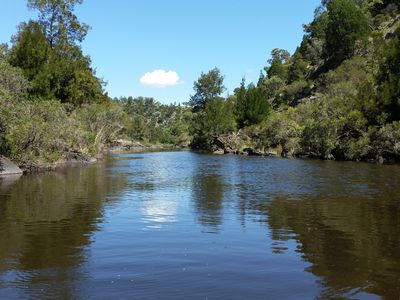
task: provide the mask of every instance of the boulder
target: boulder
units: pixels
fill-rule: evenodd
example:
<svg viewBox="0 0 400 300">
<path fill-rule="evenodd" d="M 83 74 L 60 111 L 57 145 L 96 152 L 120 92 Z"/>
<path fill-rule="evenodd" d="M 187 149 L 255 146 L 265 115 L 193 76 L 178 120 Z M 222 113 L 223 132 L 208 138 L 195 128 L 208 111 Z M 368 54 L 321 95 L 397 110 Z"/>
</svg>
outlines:
<svg viewBox="0 0 400 300">
<path fill-rule="evenodd" d="M 0 156 L 0 176 L 11 175 L 16 175 L 24 173 L 22 171 L 19 167 L 6 157 Z"/>
</svg>

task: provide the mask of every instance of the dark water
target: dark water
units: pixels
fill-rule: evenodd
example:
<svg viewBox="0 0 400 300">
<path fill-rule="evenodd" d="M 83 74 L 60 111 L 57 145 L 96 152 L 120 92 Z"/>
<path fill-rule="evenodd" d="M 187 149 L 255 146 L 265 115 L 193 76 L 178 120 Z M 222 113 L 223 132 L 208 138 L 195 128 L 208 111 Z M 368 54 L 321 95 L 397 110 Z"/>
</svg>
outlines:
<svg viewBox="0 0 400 300">
<path fill-rule="evenodd" d="M 189 152 L 161 152 L 115 156 L 115 160 L 86 167 L 76 167 L 53 173 L 21 177 L 17 180 L 0 180 L 0 299 L 370 299 L 400 299 L 400 167 L 368 164 L 203 155 Z"/>
</svg>

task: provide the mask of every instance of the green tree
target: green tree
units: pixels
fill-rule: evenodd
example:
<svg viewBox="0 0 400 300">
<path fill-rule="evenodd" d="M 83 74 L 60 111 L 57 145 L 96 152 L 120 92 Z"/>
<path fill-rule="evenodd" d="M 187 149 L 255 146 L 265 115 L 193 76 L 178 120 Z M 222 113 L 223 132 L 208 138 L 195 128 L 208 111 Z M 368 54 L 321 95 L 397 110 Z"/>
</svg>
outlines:
<svg viewBox="0 0 400 300">
<path fill-rule="evenodd" d="M 382 55 L 383 61 L 380 66 L 377 78 L 378 84 L 377 99 L 376 101 L 380 111 L 388 116 L 387 120 L 388 122 L 400 120 L 400 29 L 399 31 L 399 37 L 388 42 L 388 43 L 384 48 Z"/>
<path fill-rule="evenodd" d="M 204 109 L 195 115 L 192 130 L 193 137 L 192 146 L 196 148 L 211 150 L 214 138 L 219 135 L 229 133 L 234 131 L 236 127 L 235 117 L 234 116 L 232 103 L 221 98 L 213 98 L 207 102 Z"/>
<path fill-rule="evenodd" d="M 328 20 L 325 31 L 325 40 L 324 53 L 328 63 L 328 67 L 333 68 L 339 65 L 342 61 L 351 57 L 354 53 L 357 41 L 365 39 L 369 32 L 369 22 L 367 17 L 363 12 L 360 7 L 355 4 L 352 0 L 333 0 L 328 3 Z"/>
<path fill-rule="evenodd" d="M 22 71 L 20 69 L 13 67 L 7 62 L 5 58 L 7 55 L 5 46 L 3 48 L 0 57 L 0 154 L 7 154 L 10 145 L 7 141 L 7 137 L 13 124 L 21 117 L 18 112 L 24 106 L 22 104 L 26 97 L 27 91 L 29 87 L 29 83 L 23 75 Z"/>
<path fill-rule="evenodd" d="M 298 48 L 292 58 L 291 63 L 289 67 L 288 74 L 288 79 L 289 83 L 293 83 L 295 81 L 299 80 L 303 80 L 308 76 L 309 70 L 308 71 L 309 64 L 304 58 L 299 49 Z"/>
<path fill-rule="evenodd" d="M 267 60 L 270 65 L 270 66 L 265 68 L 268 78 L 272 78 L 272 77 L 276 76 L 282 79 L 282 80 L 286 81 L 287 77 L 287 73 L 288 65 L 290 57 L 290 53 L 283 49 L 281 49 L 276 48 L 271 51 L 271 59 Z"/>
<path fill-rule="evenodd" d="M 257 87 L 253 84 L 250 84 L 246 89 L 244 86 L 244 79 L 241 84 L 240 88 L 235 91 L 236 100 L 235 107 L 235 114 L 239 129 L 241 128 L 259 123 L 266 118 L 270 110 L 270 106 L 261 87 Z"/>
<path fill-rule="evenodd" d="M 72 38 L 68 39 L 60 38 L 52 41 L 48 40 L 53 37 L 46 36 L 43 26 L 44 21 L 39 22 L 31 21 L 30 22 L 21 24 L 18 33 L 12 39 L 13 45 L 10 54 L 10 63 L 14 66 L 21 68 L 26 76 L 32 83 L 30 93 L 33 98 L 41 97 L 47 99 L 57 99 L 64 103 L 67 102 L 79 106 L 97 101 L 102 94 L 102 81 L 95 76 L 95 72 L 91 67 L 91 62 L 89 56 L 84 56 L 81 49 Z M 61 28 L 59 34 L 63 34 Z M 46 1 L 38 1 L 41 3 Z M 57 2 L 59 6 L 61 2 Z"/>
<path fill-rule="evenodd" d="M 27 79 L 32 81 L 43 69 L 44 65 L 48 62 L 51 50 L 45 35 L 44 35 L 42 26 L 38 22 L 30 21 L 28 23 L 22 22 L 19 26 L 17 35 L 13 36 L 12 40 L 13 46 L 10 53 L 10 61 L 12 65 L 17 66 L 22 69 Z"/>
<path fill-rule="evenodd" d="M 194 111 L 198 111 L 204 109 L 208 101 L 214 99 L 222 94 L 225 90 L 223 82 L 225 77 L 220 74 L 220 70 L 218 68 L 214 68 L 207 73 L 202 73 L 198 80 L 194 82 L 194 86 L 193 86 L 195 93 L 190 99 L 189 103 L 193 110 Z"/>
<path fill-rule="evenodd" d="M 71 44 L 78 42 L 82 42 L 86 35 L 89 28 L 89 26 L 83 23 L 79 22 L 76 16 L 73 12 L 77 4 L 82 4 L 83 0 L 28 0 L 28 8 L 39 10 L 39 22 L 43 28 L 46 36 L 51 48 L 54 48 L 56 44 L 64 43 Z"/>
</svg>

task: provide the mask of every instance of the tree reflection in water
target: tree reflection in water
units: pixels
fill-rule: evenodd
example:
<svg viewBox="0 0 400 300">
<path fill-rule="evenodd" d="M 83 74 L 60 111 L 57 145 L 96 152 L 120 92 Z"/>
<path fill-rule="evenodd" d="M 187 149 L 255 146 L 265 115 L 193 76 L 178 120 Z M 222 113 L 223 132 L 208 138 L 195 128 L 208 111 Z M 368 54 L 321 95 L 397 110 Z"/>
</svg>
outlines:
<svg viewBox="0 0 400 300">
<path fill-rule="evenodd" d="M 126 183 L 123 176 L 107 177 L 106 168 L 98 166 L 69 168 L 56 173 L 26 176 L 22 177 L 7 187 L 3 185 L 0 191 L 0 289 L 5 288 L 16 287 L 22 293 L 21 297 L 34 299 L 46 295 L 55 299 L 76 299 L 75 291 L 86 274 L 84 266 L 88 255 L 86 248 L 91 242 L 91 236 L 98 228 L 102 218 L 103 208 L 108 199 L 115 199 L 112 194 L 118 194 Z M 81 289 L 78 297 L 82 297 Z"/>
</svg>

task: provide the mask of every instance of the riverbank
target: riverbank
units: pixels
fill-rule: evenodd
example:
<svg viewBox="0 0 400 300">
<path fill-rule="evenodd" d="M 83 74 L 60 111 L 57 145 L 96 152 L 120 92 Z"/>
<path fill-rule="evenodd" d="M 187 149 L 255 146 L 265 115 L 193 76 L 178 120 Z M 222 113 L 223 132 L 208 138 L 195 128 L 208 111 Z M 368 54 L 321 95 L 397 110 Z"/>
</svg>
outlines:
<svg viewBox="0 0 400 300">
<path fill-rule="evenodd" d="M 135 141 L 121 140 L 117 140 L 112 143 L 105 145 L 99 153 L 95 156 L 89 156 L 77 151 L 69 151 L 64 153 L 61 158 L 54 162 L 28 161 L 19 162 L 3 156 L 0 156 L 0 176 L 6 176 L 18 174 L 23 174 L 38 173 L 52 171 L 69 166 L 78 165 L 88 165 L 104 159 L 108 154 L 140 152 L 147 151 L 175 150 L 184 149 L 189 149 L 189 146 L 180 146 L 168 144 L 146 144 Z"/>
<path fill-rule="evenodd" d="M 148 151 L 157 150 L 164 150 L 185 149 L 189 149 L 189 145 L 159 144 L 143 143 L 136 141 L 132 141 L 120 139 L 108 144 L 105 148 L 105 152 L 108 153 L 134 152 Z"/>
<path fill-rule="evenodd" d="M 206 151 L 218 155 L 238 155 L 253 156 L 276 157 L 299 159 L 325 160 L 346 161 L 353 161 L 358 162 L 362 161 L 366 162 L 382 164 L 398 164 L 400 161 L 400 156 L 382 151 L 378 152 L 374 155 L 365 156 L 358 158 L 347 158 L 340 156 L 335 156 L 332 154 L 326 156 L 322 156 L 312 151 L 306 151 L 300 147 L 296 149 L 279 146 L 273 147 L 264 146 L 261 142 L 250 135 L 240 132 L 233 134 L 227 134 L 214 136 L 211 143 L 207 149 L 198 148 L 194 148 L 194 150 Z"/>
</svg>

